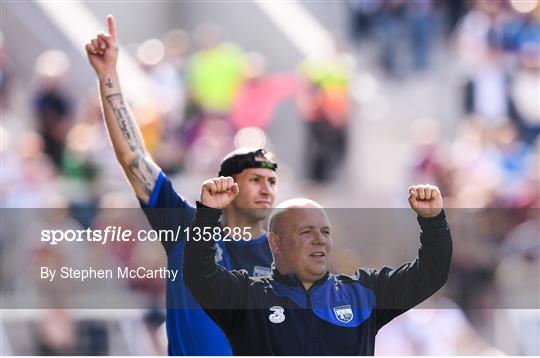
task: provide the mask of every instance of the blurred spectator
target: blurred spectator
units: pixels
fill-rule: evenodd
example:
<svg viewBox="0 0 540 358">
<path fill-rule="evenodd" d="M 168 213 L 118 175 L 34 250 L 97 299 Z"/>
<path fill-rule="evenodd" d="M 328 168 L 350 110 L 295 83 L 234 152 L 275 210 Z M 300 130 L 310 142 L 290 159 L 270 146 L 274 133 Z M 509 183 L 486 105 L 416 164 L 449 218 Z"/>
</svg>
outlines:
<svg viewBox="0 0 540 358">
<path fill-rule="evenodd" d="M 1 199 L 2 207 L 9 208 L 35 208 L 44 207 L 47 195 L 58 193 L 60 189 L 60 184 L 57 177 L 57 173 L 52 162 L 49 157 L 44 154 L 44 142 L 41 136 L 34 132 L 23 133 L 16 144 L 9 133 L 5 128 L 2 132 L 2 154 L 1 152 L 2 165 L 7 167 L 2 169 L 2 192 Z"/>
<path fill-rule="evenodd" d="M 76 324 L 68 311 L 59 309 L 47 311 L 42 320 L 38 322 L 37 326 L 34 332 L 36 343 L 38 347 L 36 352 L 40 355 L 72 355 L 77 353 L 76 348 L 77 340 L 76 331 Z"/>
<path fill-rule="evenodd" d="M 500 0 L 473 0 L 471 8 L 463 17 L 459 22 L 456 29 L 456 42 L 458 53 L 465 61 L 469 66 L 483 63 L 490 54 L 489 48 L 500 48 L 501 43 L 495 35 L 498 31 L 497 28 L 500 28 L 501 20 L 504 16 L 503 9 L 503 2 Z"/>
<path fill-rule="evenodd" d="M 37 351 L 39 355 L 105 355 L 109 350 L 109 344 L 106 323 L 93 321 L 76 321 L 69 310 L 57 310 L 44 310 L 43 319 L 37 322 L 34 332 L 34 339 L 37 345 Z"/>
<path fill-rule="evenodd" d="M 185 159 L 187 173 L 196 174 L 215 175 L 215 168 L 218 167 L 223 157 L 234 148 L 233 142 L 234 138 L 234 133 L 229 123 L 222 119 L 210 116 L 204 119 L 199 123 L 196 134 L 190 147 Z"/>
<path fill-rule="evenodd" d="M 149 76 L 152 82 L 153 101 L 141 105 L 135 110 L 137 118 L 142 115 L 141 129 L 148 148 L 155 158 L 156 163 L 168 173 L 175 173 L 183 163 L 185 149 L 181 132 L 185 107 L 185 58 L 189 43 L 188 35 L 183 30 L 173 30 L 165 35 L 162 41 L 158 39 L 149 39 L 142 43 L 137 49 L 137 57 L 142 68 Z"/>
<path fill-rule="evenodd" d="M 308 177 L 316 182 L 323 183 L 328 181 L 332 178 L 335 171 L 344 160 L 347 152 L 347 133 L 348 123 L 351 111 L 351 101 L 349 95 L 349 78 L 351 66 L 348 55 L 336 44 L 338 52 L 325 58 L 312 59 L 308 58 L 299 65 L 301 86 L 298 102 L 302 118 L 307 122 L 308 134 L 306 153 L 308 168 Z"/>
<path fill-rule="evenodd" d="M 195 38 L 198 49 L 191 57 L 188 64 L 187 73 L 188 102 L 186 110 L 186 121 L 183 128 L 184 143 L 188 152 L 185 157 L 188 170 L 207 172 L 212 167 L 212 163 L 217 163 L 220 157 L 232 149 L 233 131 L 229 120 L 232 107 L 244 80 L 246 65 L 245 55 L 239 46 L 222 40 L 222 30 L 214 24 L 203 24 L 198 27 L 195 33 Z"/>
<path fill-rule="evenodd" d="M 500 176 L 500 182 L 496 191 L 494 206 L 499 207 L 513 207 L 514 199 L 522 188 L 522 184 L 526 177 L 527 171 L 532 158 L 531 148 L 525 145 L 519 138 L 518 130 L 510 123 L 497 128 L 493 131 L 487 134 L 493 138 L 487 138 L 488 142 L 485 149 L 487 154 L 487 159 L 493 163 Z"/>
<path fill-rule="evenodd" d="M 351 27 L 352 39 L 358 42 L 369 35 L 372 29 L 374 18 L 376 14 L 381 8 L 383 5 L 384 0 L 374 0 L 370 1 L 358 0 L 348 0 L 348 6 L 351 16 Z"/>
<path fill-rule="evenodd" d="M 156 355 L 162 355 L 162 356 L 167 354 L 167 340 L 166 336 L 165 317 L 164 313 L 160 310 L 154 309 L 149 309 L 145 314 L 143 318 L 147 328 L 150 335 L 151 354 Z"/>
<path fill-rule="evenodd" d="M 228 115 L 244 78 L 245 58 L 243 53 L 239 46 L 233 43 L 223 42 L 222 37 L 222 30 L 213 24 L 205 24 L 198 28 L 195 35 L 198 49 L 190 58 L 188 70 L 188 86 L 192 104 L 198 108 L 197 112 L 207 115 L 212 115 L 220 117 Z"/>
<path fill-rule="evenodd" d="M 35 70 L 37 78 L 37 88 L 34 95 L 34 106 L 37 122 L 37 127 L 44 141 L 44 152 L 51 157 L 54 164 L 59 168 L 61 168 L 67 133 L 71 127 L 74 103 L 68 94 L 64 81 L 69 69 L 70 63 L 68 58 L 63 52 L 55 50 L 51 50 L 42 54 L 36 61 Z"/>
<path fill-rule="evenodd" d="M 429 65 L 433 38 L 433 31 L 435 27 L 434 10 L 434 5 L 432 0 L 413 0 L 407 2 L 406 13 L 410 35 L 412 60 L 414 70 L 418 71 L 422 71 L 427 69 Z"/>
<path fill-rule="evenodd" d="M 186 95 L 187 57 L 190 45 L 189 35 L 180 28 L 166 33 L 163 37 L 163 43 L 165 52 L 163 60 L 153 67 L 150 72 L 156 86 L 155 93 L 157 92 L 160 105 L 161 129 L 160 127 L 161 139 L 153 151 L 155 162 L 167 173 L 172 174 L 183 168 L 186 149 L 186 144 L 182 134 L 182 127 L 186 118 L 184 118 L 186 106 Z"/>
<path fill-rule="evenodd" d="M 165 121 L 170 121 L 173 125 L 177 125 L 181 124 L 184 107 L 185 90 L 184 75 L 185 57 L 189 48 L 189 36 L 182 30 L 178 29 L 169 32 L 163 36 L 163 40 L 155 39 L 147 40 L 140 45 L 137 52 L 137 57 L 142 67 L 151 78 L 153 87 L 152 92 L 160 104 L 159 108 L 160 116 Z"/>
<path fill-rule="evenodd" d="M 99 192 L 97 184 L 100 172 L 98 165 L 92 155 L 92 147 L 94 142 L 99 143 L 98 133 L 96 126 L 88 123 L 79 123 L 72 128 L 67 138 L 67 144 L 63 162 L 63 174 L 65 179 L 66 193 L 69 197 L 71 207 L 74 211 L 76 217 L 83 225 L 89 226 L 95 214 Z"/>
<path fill-rule="evenodd" d="M 411 69 L 422 71 L 428 69 L 432 50 L 432 43 L 436 28 L 435 5 L 432 0 L 386 0 L 372 4 L 377 8 L 376 22 L 381 44 L 381 58 L 380 62 L 387 73 L 392 76 L 399 77 L 404 75 Z M 363 11 L 374 8 L 362 6 Z"/>
<path fill-rule="evenodd" d="M 512 76 L 509 92 L 510 102 L 510 114 L 520 131 L 521 137 L 525 143 L 532 145 L 540 133 L 540 108 L 539 104 L 540 92 L 540 38 L 535 44 L 529 44 L 521 49 L 519 53 L 519 67 Z M 540 33 L 540 27 L 537 32 Z"/>
<path fill-rule="evenodd" d="M 501 63 L 502 59 L 497 49 L 490 48 L 486 50 L 484 62 L 480 63 L 474 69 L 464 91 L 465 99 L 465 111 L 467 114 L 478 115 L 484 122 L 488 126 L 496 126 L 502 124 L 509 120 L 508 95 L 508 87 L 509 79 Z"/>
<path fill-rule="evenodd" d="M 448 26 L 447 27 L 447 34 L 453 33 L 455 27 L 459 20 L 466 11 L 466 3 L 469 0 L 446 0 L 445 3 L 447 22 Z"/>
<path fill-rule="evenodd" d="M 498 125 L 508 120 L 509 116 L 508 107 L 508 76 L 504 66 L 502 52 L 502 45 L 495 35 L 503 17 L 503 10 L 501 1 L 492 1 L 477 0 L 470 11 L 461 20 L 456 30 L 456 40 L 458 53 L 464 61 L 469 77 L 466 84 L 464 93 L 465 99 L 465 113 L 477 115 L 488 125 Z"/>
<path fill-rule="evenodd" d="M 265 74 L 266 60 L 260 53 L 250 53 L 246 55 L 247 63 L 246 78 L 242 85 L 232 108 L 231 119 L 233 125 L 236 130 L 247 127 L 257 127 L 266 130 L 272 118 L 273 112 L 279 103 L 285 99 L 293 97 L 297 91 L 297 80 L 294 74 Z"/>
<path fill-rule="evenodd" d="M 443 140 L 441 133 L 440 123 L 433 119 L 425 118 L 414 121 L 410 126 L 411 130 L 410 135 L 412 139 L 415 152 L 411 156 L 411 165 L 413 169 L 413 176 L 410 182 L 415 182 L 436 183 L 442 193 L 449 193 L 454 179 L 452 163 L 448 153 L 448 146 Z"/>
<path fill-rule="evenodd" d="M 406 1 L 402 0 L 386 0 L 381 10 L 379 17 L 379 29 L 381 37 L 381 63 L 383 67 L 389 75 L 396 76 L 404 75 L 404 65 L 403 60 L 405 56 L 403 44 L 406 42 L 405 23 L 405 19 Z"/>
</svg>

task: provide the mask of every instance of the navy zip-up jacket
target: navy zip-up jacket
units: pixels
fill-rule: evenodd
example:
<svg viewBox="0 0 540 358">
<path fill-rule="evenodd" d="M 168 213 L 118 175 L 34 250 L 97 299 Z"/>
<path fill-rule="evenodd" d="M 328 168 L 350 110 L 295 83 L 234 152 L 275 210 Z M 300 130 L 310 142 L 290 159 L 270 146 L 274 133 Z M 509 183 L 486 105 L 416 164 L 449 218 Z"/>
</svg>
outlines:
<svg viewBox="0 0 540 358">
<path fill-rule="evenodd" d="M 228 338 L 235 355 L 374 355 L 375 334 L 384 325 L 397 316 L 428 298 L 445 284 L 448 274 L 451 260 L 452 248 L 450 230 L 443 211 L 436 218 L 418 218 L 421 229 L 419 256 L 412 262 L 404 264 L 396 269 L 384 268 L 380 270 L 358 269 L 353 276 L 327 274 L 315 283 L 307 291 L 295 275 L 282 275 L 275 269 L 272 276 L 267 278 L 250 278 L 245 271 L 229 271 L 214 262 L 214 242 L 187 240 L 184 254 L 184 281 L 199 304 L 220 327 Z M 207 208 L 198 203 L 198 208 L 191 227 L 218 227 L 221 210 Z"/>
</svg>

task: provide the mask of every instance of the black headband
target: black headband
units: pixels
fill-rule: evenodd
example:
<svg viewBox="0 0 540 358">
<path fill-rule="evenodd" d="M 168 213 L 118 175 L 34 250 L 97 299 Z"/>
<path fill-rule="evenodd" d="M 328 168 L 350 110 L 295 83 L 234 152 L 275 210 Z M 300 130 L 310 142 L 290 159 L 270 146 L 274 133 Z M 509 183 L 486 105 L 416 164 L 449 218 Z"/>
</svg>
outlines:
<svg viewBox="0 0 540 358">
<path fill-rule="evenodd" d="M 219 172 L 219 176 L 230 176 L 241 173 L 244 169 L 253 168 L 263 168 L 270 169 L 274 171 L 277 169 L 277 164 L 270 161 L 257 161 L 255 157 L 264 157 L 266 151 L 263 149 L 259 149 L 259 150 L 252 152 L 244 154 L 239 154 L 231 157 L 222 162 L 221 167 Z"/>
</svg>

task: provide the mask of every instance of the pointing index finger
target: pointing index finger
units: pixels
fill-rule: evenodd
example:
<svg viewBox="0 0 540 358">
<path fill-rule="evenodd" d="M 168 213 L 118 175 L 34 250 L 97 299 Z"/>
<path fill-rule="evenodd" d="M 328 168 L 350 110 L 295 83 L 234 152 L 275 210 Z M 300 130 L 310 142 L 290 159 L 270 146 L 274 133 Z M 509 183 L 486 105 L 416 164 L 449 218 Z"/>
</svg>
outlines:
<svg viewBox="0 0 540 358">
<path fill-rule="evenodd" d="M 108 27 L 108 31 L 113 41 L 116 41 L 116 27 L 115 23 L 114 18 L 112 15 L 108 15 L 107 20 Z"/>
</svg>

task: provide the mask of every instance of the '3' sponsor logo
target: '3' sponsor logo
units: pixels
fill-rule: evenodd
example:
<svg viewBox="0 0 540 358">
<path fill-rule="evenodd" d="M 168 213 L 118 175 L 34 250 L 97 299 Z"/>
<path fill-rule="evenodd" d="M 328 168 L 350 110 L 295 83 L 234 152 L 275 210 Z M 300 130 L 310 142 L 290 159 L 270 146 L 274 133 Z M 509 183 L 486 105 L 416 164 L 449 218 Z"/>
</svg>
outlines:
<svg viewBox="0 0 540 358">
<path fill-rule="evenodd" d="M 273 313 L 269 315 L 269 320 L 273 323 L 277 323 L 275 324 L 282 323 L 285 319 L 284 311 L 283 307 L 279 306 L 272 306 L 270 309 Z"/>
</svg>

